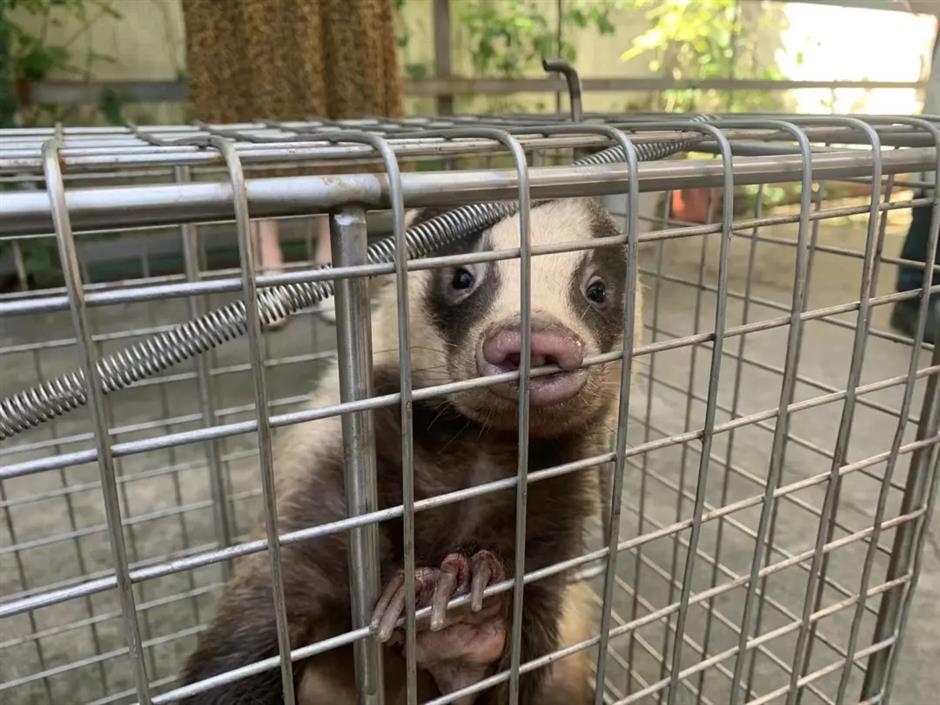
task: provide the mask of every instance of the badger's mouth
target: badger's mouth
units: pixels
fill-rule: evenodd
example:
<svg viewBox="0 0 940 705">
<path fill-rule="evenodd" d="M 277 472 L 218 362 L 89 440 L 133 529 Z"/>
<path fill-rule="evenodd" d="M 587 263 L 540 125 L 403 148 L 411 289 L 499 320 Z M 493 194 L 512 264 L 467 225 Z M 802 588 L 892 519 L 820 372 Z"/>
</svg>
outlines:
<svg viewBox="0 0 940 705">
<path fill-rule="evenodd" d="M 558 327 L 537 329 L 533 327 L 530 340 L 530 354 L 531 368 L 554 366 L 562 369 L 558 372 L 532 377 L 530 381 L 530 405 L 542 407 L 563 403 L 577 396 L 586 384 L 589 375 L 587 370 L 581 368 L 583 361 L 583 345 L 580 339 L 569 330 Z M 521 336 L 517 328 L 502 328 L 487 336 L 479 350 L 477 364 L 479 372 L 484 375 L 495 375 L 519 370 L 521 359 Z M 496 395 L 509 400 L 518 400 L 520 385 L 518 379 L 510 382 L 503 382 L 488 388 Z"/>
</svg>

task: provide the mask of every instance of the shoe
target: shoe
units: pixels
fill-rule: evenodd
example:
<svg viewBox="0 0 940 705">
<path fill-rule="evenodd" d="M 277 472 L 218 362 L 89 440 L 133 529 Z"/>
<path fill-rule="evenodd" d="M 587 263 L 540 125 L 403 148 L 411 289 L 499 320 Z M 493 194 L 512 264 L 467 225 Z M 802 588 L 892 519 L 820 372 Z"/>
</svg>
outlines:
<svg viewBox="0 0 940 705">
<path fill-rule="evenodd" d="M 335 302 L 333 297 L 329 297 L 320 301 L 316 306 L 314 310 L 322 319 L 328 323 L 335 325 L 336 319 Z"/>
<path fill-rule="evenodd" d="M 290 317 L 288 316 L 267 325 L 265 329 L 269 331 L 276 331 L 282 329 L 288 322 Z"/>
<path fill-rule="evenodd" d="M 909 337 L 913 338 L 916 330 L 919 306 L 919 300 L 905 300 L 895 304 L 890 319 L 890 324 L 892 328 Z M 923 339 L 925 343 L 933 344 L 940 332 L 940 298 L 932 298 L 928 304 L 927 319 Z"/>
</svg>

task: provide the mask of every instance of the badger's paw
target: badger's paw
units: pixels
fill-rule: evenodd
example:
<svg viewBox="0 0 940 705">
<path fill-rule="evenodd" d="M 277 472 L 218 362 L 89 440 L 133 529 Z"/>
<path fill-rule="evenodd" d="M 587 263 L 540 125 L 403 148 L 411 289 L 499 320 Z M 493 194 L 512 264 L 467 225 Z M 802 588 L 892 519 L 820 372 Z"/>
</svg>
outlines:
<svg viewBox="0 0 940 705">
<path fill-rule="evenodd" d="M 482 680 L 503 654 L 507 636 L 506 603 L 502 595 L 488 597 L 484 600 L 483 592 L 490 584 L 503 580 L 505 573 L 501 562 L 490 551 L 480 551 L 469 557 L 460 553 L 452 553 L 443 560 L 439 568 L 420 567 L 415 570 L 416 608 L 431 607 L 430 620 L 418 622 L 416 637 L 416 660 L 419 666 L 431 674 L 442 693 L 447 694 Z M 395 626 L 405 610 L 405 582 L 403 573 L 399 572 L 387 584 L 375 608 L 371 625 L 381 643 L 403 641 L 403 632 Z M 447 610 L 449 600 L 470 593 L 470 608 L 463 607 Z M 474 696 L 465 701 L 473 702 Z"/>
</svg>

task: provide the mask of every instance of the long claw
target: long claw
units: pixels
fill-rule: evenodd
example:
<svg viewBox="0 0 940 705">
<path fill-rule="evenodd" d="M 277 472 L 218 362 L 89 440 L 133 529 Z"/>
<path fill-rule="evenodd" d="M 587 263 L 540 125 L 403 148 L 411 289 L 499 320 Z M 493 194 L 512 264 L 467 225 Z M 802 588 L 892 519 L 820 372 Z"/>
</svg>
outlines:
<svg viewBox="0 0 940 705">
<path fill-rule="evenodd" d="M 449 571 L 443 571 L 439 578 L 432 599 L 432 607 L 430 623 L 430 627 L 431 631 L 438 631 L 444 628 L 445 624 L 446 612 L 447 604 L 455 592 L 457 584 L 457 574 Z"/>
<path fill-rule="evenodd" d="M 502 564 L 495 554 L 486 550 L 479 550 L 471 559 L 470 564 L 473 575 L 471 587 L 471 611 L 476 612 L 481 611 L 483 606 L 483 592 L 490 584 L 501 581 L 505 575 Z"/>
<path fill-rule="evenodd" d="M 404 583 L 404 575 L 399 572 L 390 580 L 386 586 L 375 607 L 370 623 L 370 628 L 373 632 L 378 629 L 380 622 L 392 599 Z"/>
<path fill-rule="evenodd" d="M 404 580 L 401 584 L 390 601 L 388 607 L 381 618 L 377 635 L 380 642 L 384 643 L 388 641 L 392 635 L 396 627 L 397 622 L 404 609 L 405 603 L 405 591 Z"/>
<path fill-rule="evenodd" d="M 484 562 L 474 571 L 471 586 L 471 610 L 474 612 L 480 612 L 483 606 L 483 593 L 485 589 L 489 584 L 492 572 L 488 563 Z"/>
</svg>

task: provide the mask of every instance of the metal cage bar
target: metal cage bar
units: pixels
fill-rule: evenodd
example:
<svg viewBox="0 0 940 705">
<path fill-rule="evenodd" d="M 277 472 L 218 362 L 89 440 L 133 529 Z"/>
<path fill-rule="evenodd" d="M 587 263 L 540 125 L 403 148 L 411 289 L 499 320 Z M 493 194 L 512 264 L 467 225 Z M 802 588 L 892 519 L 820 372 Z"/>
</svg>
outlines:
<svg viewBox="0 0 940 705">
<path fill-rule="evenodd" d="M 859 591 L 860 596 L 853 617 L 848 642 L 846 660 L 840 677 L 836 700 L 843 700 L 847 690 L 851 664 L 855 656 L 859 631 L 866 602 L 865 591 L 871 576 L 874 560 L 874 550 L 880 534 L 880 523 L 885 514 L 888 495 L 898 458 L 899 449 L 903 440 L 908 414 L 913 398 L 915 376 L 928 314 L 930 283 L 933 273 L 925 268 L 923 285 L 921 291 L 914 339 L 911 348 L 907 377 L 900 406 L 901 411 L 889 453 L 873 519 L 874 532 L 862 568 Z M 927 249 L 927 261 L 934 262 L 937 254 L 938 231 L 940 227 L 940 192 L 935 191 Z M 940 129 L 927 121 L 909 121 L 930 132 L 938 149 L 938 159 L 935 173 L 940 173 Z"/>
<path fill-rule="evenodd" d="M 263 363 L 260 311 L 255 303 L 257 297 L 255 244 L 251 229 L 245 181 L 239 156 L 230 142 L 219 138 L 210 138 L 210 144 L 222 154 L 228 168 L 233 201 L 241 267 L 242 293 L 246 311 L 256 417 L 262 492 L 264 499 L 264 518 L 272 580 L 272 590 L 284 701 L 286 705 L 293 705 L 295 701 L 293 671 L 288 655 L 290 651 L 290 635 L 285 601 L 278 525 L 271 426 L 267 400 L 268 395 Z"/>
<path fill-rule="evenodd" d="M 811 644 L 808 640 L 809 632 L 809 614 L 818 608 L 822 595 L 822 587 L 817 575 L 825 571 L 824 562 L 825 556 L 820 549 L 827 540 L 831 540 L 831 532 L 828 527 L 833 519 L 833 513 L 839 501 L 840 483 L 838 469 L 845 461 L 855 408 L 855 396 L 854 389 L 860 377 L 864 353 L 864 343 L 870 321 L 869 308 L 876 263 L 874 255 L 877 243 L 876 226 L 880 196 L 881 166 L 879 162 L 881 146 L 877 133 L 866 123 L 850 118 L 845 119 L 831 118 L 824 122 L 837 122 L 857 129 L 870 140 L 873 162 L 871 200 L 859 296 L 860 302 L 849 370 L 848 393 L 845 399 L 833 455 L 831 478 L 827 486 L 816 542 L 817 553 L 814 557 L 808 580 L 804 602 L 803 623 L 800 629 L 795 650 L 789 691 L 787 695 L 787 705 L 794 705 L 800 693 L 799 676 L 808 668 Z M 817 597 L 811 599 L 813 592 Z"/>
<path fill-rule="evenodd" d="M 121 508 L 115 480 L 114 459 L 108 437 L 103 399 L 97 380 L 97 369 L 81 284 L 82 280 L 67 205 L 59 160 L 60 140 L 54 139 L 43 145 L 43 169 L 49 194 L 50 210 L 53 215 L 65 282 L 71 304 L 72 320 L 84 375 L 91 383 L 90 397 L 101 484 L 107 519 L 109 538 L 117 584 L 120 595 L 127 645 L 134 672 L 137 696 L 142 705 L 149 705 L 150 697 L 146 664 L 143 659 L 143 652 L 132 584 L 129 578 L 128 560 L 121 518 Z"/>
<path fill-rule="evenodd" d="M 800 207 L 801 219 L 798 232 L 790 321 L 778 413 L 774 434 L 762 509 L 757 532 L 750 576 L 741 619 L 741 628 L 738 643 L 739 655 L 735 663 L 731 687 L 731 705 L 737 705 L 741 694 L 738 688 L 747 660 L 746 647 L 750 634 L 750 623 L 758 582 L 759 565 L 768 545 L 766 538 L 776 505 L 774 491 L 779 486 L 786 448 L 789 415 L 787 410 L 793 399 L 795 381 L 798 371 L 798 364 L 803 326 L 800 317 L 805 309 L 808 261 L 808 247 L 807 234 L 810 198 L 812 187 L 812 157 L 809 142 L 799 127 L 788 123 L 780 123 L 777 127 L 790 133 L 798 143 L 804 160 L 804 168 L 800 184 Z M 743 356 L 743 349 L 738 353 Z"/>
<path fill-rule="evenodd" d="M 222 467 L 220 459 L 221 451 L 217 441 L 208 441 L 206 448 L 209 475 L 213 496 L 215 515 L 214 521 L 220 546 L 228 546 L 232 544 L 231 528 Z M 203 425 L 210 425 L 215 417 L 216 413 L 211 387 L 211 372 L 209 361 L 203 356 L 198 356 L 195 361 L 197 385 Z M 200 280 L 199 266 L 198 235 L 194 224 L 184 224 L 179 227 L 186 281 L 193 282 Z M 205 308 L 197 297 L 189 298 L 189 316 L 194 319 L 205 313 Z M 190 170 L 185 167 L 174 167 L 174 176 L 178 182 L 185 183 L 191 180 Z"/>
<path fill-rule="evenodd" d="M 345 280 L 338 283 L 336 291 L 338 357 L 340 364 L 340 395 L 342 401 L 356 401 L 373 396 L 371 371 L 372 357 L 370 312 L 365 280 Z M 365 410 L 342 415 L 344 458 L 348 510 L 351 517 L 373 512 L 378 508 L 376 477 L 375 436 L 371 412 Z M 378 541 L 377 525 L 366 524 L 350 532 L 349 567 L 354 628 L 369 625 L 372 608 L 379 596 Z M 366 225 L 363 209 L 352 207 L 331 216 L 331 243 L 334 261 L 342 267 L 366 262 Z M 380 675 L 382 666 L 381 653 L 378 644 L 370 641 L 356 641 L 356 680 L 360 687 L 359 702 L 380 705 L 384 700 Z"/>
<path fill-rule="evenodd" d="M 676 629 L 676 637 L 673 643 L 667 701 L 668 705 L 674 705 L 678 692 L 677 686 L 682 659 L 683 638 L 686 626 L 686 616 L 692 588 L 693 565 L 700 536 L 710 458 L 710 450 L 715 428 L 715 419 L 722 348 L 725 335 L 725 310 L 723 304 L 727 299 L 728 275 L 727 271 L 731 236 L 731 221 L 733 209 L 733 185 L 732 156 L 730 144 L 717 128 L 710 125 L 703 125 L 695 128 L 710 136 L 718 143 L 721 154 L 723 173 L 723 202 L 721 244 L 719 259 L 718 290 L 719 303 L 715 312 L 713 342 L 705 413 L 701 438 L 702 445 L 689 543 L 683 575 Z M 684 456 L 681 464 L 684 472 Z"/>
</svg>

